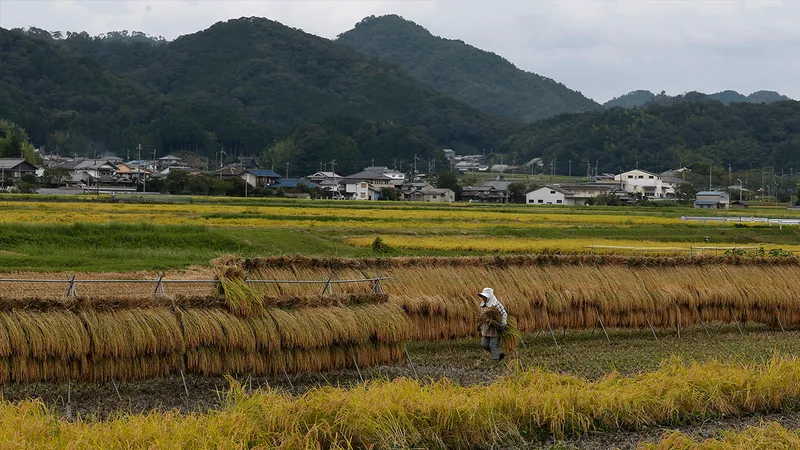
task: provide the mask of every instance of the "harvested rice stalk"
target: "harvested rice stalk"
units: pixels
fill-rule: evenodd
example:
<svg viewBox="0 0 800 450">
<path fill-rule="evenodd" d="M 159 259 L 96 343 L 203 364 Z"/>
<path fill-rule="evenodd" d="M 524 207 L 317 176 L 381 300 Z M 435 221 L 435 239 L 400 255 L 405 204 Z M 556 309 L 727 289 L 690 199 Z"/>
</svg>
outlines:
<svg viewBox="0 0 800 450">
<path fill-rule="evenodd" d="M 479 332 L 484 325 L 496 332 L 501 338 L 502 345 L 504 350 L 509 352 L 516 349 L 522 336 L 516 325 L 516 320 L 513 316 L 509 316 L 507 325 L 503 326 L 501 322 L 501 317 L 499 311 L 495 308 L 489 308 L 479 316 L 477 322 Z"/>
<path fill-rule="evenodd" d="M 221 293 L 225 300 L 230 311 L 244 317 L 250 317 L 263 314 L 263 297 L 258 293 L 241 278 L 233 278 L 219 277 Z"/>
</svg>

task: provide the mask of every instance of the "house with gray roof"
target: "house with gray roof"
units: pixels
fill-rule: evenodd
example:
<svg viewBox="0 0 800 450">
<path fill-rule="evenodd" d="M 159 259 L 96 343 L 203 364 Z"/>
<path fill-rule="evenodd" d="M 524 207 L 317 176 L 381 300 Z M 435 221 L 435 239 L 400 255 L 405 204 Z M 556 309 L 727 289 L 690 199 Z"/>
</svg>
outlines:
<svg viewBox="0 0 800 450">
<path fill-rule="evenodd" d="M 37 167 L 31 164 L 24 159 L 20 158 L 0 158 L 0 175 L 3 180 L 17 180 L 22 178 L 22 176 L 29 174 L 35 175 L 36 173 Z"/>
<path fill-rule="evenodd" d="M 727 193 L 720 191 L 701 191 L 696 193 L 696 199 L 694 203 L 694 208 L 701 209 L 729 209 L 730 205 L 730 197 Z"/>
</svg>

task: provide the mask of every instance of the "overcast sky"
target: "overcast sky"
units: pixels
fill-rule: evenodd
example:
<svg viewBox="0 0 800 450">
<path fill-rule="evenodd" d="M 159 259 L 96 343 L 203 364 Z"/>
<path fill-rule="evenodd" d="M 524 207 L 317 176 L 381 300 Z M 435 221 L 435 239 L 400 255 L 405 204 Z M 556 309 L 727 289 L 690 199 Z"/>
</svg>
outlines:
<svg viewBox="0 0 800 450">
<path fill-rule="evenodd" d="M 464 0 L 363 0 L 359 1 L 245 0 L 0 0 L 0 26 L 7 28 L 34 26 L 52 31 L 86 31 L 93 35 L 112 30 L 135 30 L 171 39 L 207 28 L 218 21 L 245 16 L 266 17 L 329 39 L 347 30 L 366 15 L 397 14 L 418 23 L 436 35 L 464 41 L 479 48 L 495 52 L 521 68 L 547 76 L 600 102 L 636 89 L 663 90 L 672 95 L 694 90 L 710 93 L 730 88 L 746 94 L 759 90 L 774 90 L 800 100 L 800 0 L 705 1 L 697 0 L 634 1 Z"/>
</svg>

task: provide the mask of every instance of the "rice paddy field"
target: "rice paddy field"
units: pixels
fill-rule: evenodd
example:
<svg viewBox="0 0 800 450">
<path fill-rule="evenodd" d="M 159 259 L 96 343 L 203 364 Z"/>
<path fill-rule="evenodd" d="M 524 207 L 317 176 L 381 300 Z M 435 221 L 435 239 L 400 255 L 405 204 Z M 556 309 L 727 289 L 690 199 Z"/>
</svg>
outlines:
<svg viewBox="0 0 800 450">
<path fill-rule="evenodd" d="M 57 198 L 3 196 L 0 205 L 0 448 L 798 448 L 800 421 L 800 227 L 687 222 L 680 219 L 697 211 L 675 207 L 609 208 L 539 208 L 520 205 L 454 205 L 164 197 L 121 200 L 95 197 Z M 513 332 L 504 343 L 505 359 L 493 363 L 479 345 L 477 291 L 492 286 L 509 312 Z M 800 211 L 764 207 L 742 211 L 704 211 L 704 215 L 800 218 Z"/>
</svg>

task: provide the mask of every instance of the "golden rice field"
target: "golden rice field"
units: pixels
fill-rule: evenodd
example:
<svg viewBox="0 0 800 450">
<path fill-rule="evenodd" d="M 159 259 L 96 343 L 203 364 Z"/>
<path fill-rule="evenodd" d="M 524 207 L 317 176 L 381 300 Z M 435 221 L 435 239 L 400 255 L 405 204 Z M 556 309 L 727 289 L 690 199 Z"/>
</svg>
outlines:
<svg viewBox="0 0 800 450">
<path fill-rule="evenodd" d="M 659 443 L 649 443 L 641 445 L 642 450 L 672 450 L 677 449 L 710 450 L 739 450 L 768 449 L 800 449 L 800 430 L 787 429 L 775 422 L 757 426 L 749 427 L 741 431 L 729 431 L 723 432 L 721 438 L 712 438 L 700 440 L 692 438 L 680 432 L 668 433 Z"/>
<path fill-rule="evenodd" d="M 143 415 L 121 415 L 105 420 L 64 420 L 36 401 L 0 402 L 0 440 L 4 448 L 203 449 L 277 448 L 296 449 L 337 448 L 473 448 L 501 444 L 512 445 L 534 440 L 582 435 L 589 432 L 674 424 L 777 410 L 797 404 L 800 399 L 800 359 L 776 356 L 764 364 L 743 364 L 715 362 L 687 364 L 675 360 L 664 363 L 657 371 L 624 376 L 614 373 L 593 381 L 578 377 L 522 368 L 488 385 L 461 386 L 447 380 L 421 382 L 412 380 L 372 381 L 351 389 L 321 387 L 296 397 L 268 389 L 249 395 L 235 384 L 227 395 L 225 407 L 204 413 L 153 412 Z M 795 443 L 796 435 L 769 428 L 727 438 L 734 443 L 757 436 L 782 438 Z M 682 443 L 680 436 L 669 436 L 665 442 Z"/>
<path fill-rule="evenodd" d="M 300 205 L 274 206 L 240 206 L 221 204 L 125 204 L 103 203 L 9 202 L 0 202 L 0 223 L 28 223 L 53 224 L 77 222 L 92 223 L 136 223 L 143 222 L 161 225 L 204 225 L 218 227 L 296 227 L 353 228 L 357 229 L 374 228 L 378 222 L 382 228 L 448 228 L 465 229 L 480 228 L 488 224 L 527 227 L 562 225 L 624 226 L 654 224 L 681 224 L 680 218 L 639 215 L 552 213 L 534 213 L 527 211 L 496 212 L 473 209 L 411 209 L 324 207 L 305 208 Z"/>
<path fill-rule="evenodd" d="M 570 238 L 564 239 L 506 238 L 483 236 L 398 236 L 380 236 L 384 243 L 392 247 L 401 249 L 499 253 L 618 253 L 626 254 L 643 253 L 653 255 L 696 254 L 709 252 L 723 253 L 727 250 L 736 251 L 755 252 L 759 247 L 767 251 L 774 249 L 788 250 L 792 252 L 800 252 L 800 245 L 713 243 L 711 244 L 639 240 Z M 346 244 L 367 248 L 372 247 L 375 237 L 364 236 L 344 239 Z"/>
</svg>

